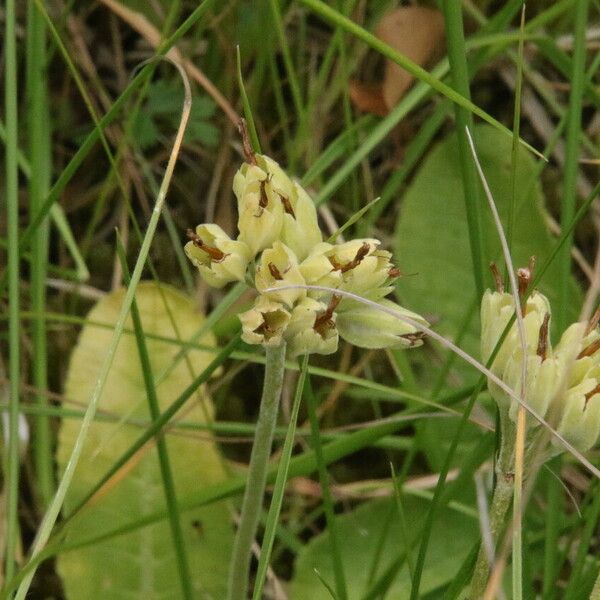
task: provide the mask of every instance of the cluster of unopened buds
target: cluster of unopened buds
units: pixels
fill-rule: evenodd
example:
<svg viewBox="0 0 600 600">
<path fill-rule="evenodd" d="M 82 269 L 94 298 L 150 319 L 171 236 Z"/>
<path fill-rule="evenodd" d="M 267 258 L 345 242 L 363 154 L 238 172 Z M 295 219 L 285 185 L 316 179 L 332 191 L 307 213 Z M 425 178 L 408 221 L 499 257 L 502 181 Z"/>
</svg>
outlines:
<svg viewBox="0 0 600 600">
<path fill-rule="evenodd" d="M 355 294 L 397 311 L 418 323 L 427 325 L 426 319 L 384 298 L 393 290 L 393 282 L 401 273 L 392 263 L 390 252 L 381 249 L 377 239 L 359 239 L 337 244 L 324 242 L 319 226 L 314 202 L 299 183 L 288 176 L 278 164 L 267 156 L 256 154 L 245 147 L 246 159 L 234 177 L 233 189 L 238 205 L 238 237 L 232 240 L 217 224 L 200 224 L 194 232 L 188 231 L 189 242 L 185 246 L 186 254 L 209 285 L 219 288 L 232 281 L 246 281 L 256 290 L 257 296 L 251 309 L 239 315 L 242 325 L 242 338 L 246 343 L 277 346 L 285 342 L 289 358 L 308 353 L 329 354 L 336 351 L 340 337 L 358 346 L 367 348 L 412 347 L 422 344 L 422 334 L 414 327 L 372 306 L 333 292 L 307 289 L 301 286 L 320 286 Z"/>
<path fill-rule="evenodd" d="M 531 275 L 531 268 L 517 270 L 526 345 L 526 381 L 522 386 L 523 348 L 516 321 L 510 328 L 491 365 L 491 371 L 518 395 L 522 392 L 523 401 L 557 430 L 564 439 L 581 452 L 587 451 L 596 444 L 600 435 L 600 333 L 598 329 L 600 310 L 586 323 L 576 322 L 566 329 L 557 345 L 553 348 L 550 339 L 551 309 L 548 298 L 534 290 L 527 298 L 527 289 Z M 515 311 L 513 296 L 505 292 L 499 274 L 495 271 L 497 291 L 486 290 L 481 307 L 481 351 L 483 361 L 488 361 Z M 489 378 L 488 389 L 502 410 L 506 410 L 511 420 L 516 419 L 517 403 L 500 387 Z M 532 431 L 539 431 L 538 423 L 530 419 Z"/>
</svg>

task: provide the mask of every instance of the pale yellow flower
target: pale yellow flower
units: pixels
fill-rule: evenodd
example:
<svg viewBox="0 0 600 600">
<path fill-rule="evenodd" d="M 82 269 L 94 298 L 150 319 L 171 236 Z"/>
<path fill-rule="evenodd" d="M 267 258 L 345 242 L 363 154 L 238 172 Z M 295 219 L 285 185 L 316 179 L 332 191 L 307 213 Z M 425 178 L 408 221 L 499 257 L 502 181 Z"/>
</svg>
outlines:
<svg viewBox="0 0 600 600">
<path fill-rule="evenodd" d="M 232 281 L 243 281 L 251 255 L 250 249 L 244 242 L 233 240 L 216 224 L 202 224 L 197 226 L 195 234 L 188 231 L 189 241 L 184 248 L 186 254 L 190 260 L 199 271 L 204 280 L 213 287 L 220 288 Z"/>
</svg>

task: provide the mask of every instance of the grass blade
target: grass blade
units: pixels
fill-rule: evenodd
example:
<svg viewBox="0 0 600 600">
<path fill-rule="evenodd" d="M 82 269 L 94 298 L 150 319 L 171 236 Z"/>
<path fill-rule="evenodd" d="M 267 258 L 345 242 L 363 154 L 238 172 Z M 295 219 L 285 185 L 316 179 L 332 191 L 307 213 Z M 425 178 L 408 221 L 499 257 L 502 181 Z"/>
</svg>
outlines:
<svg viewBox="0 0 600 600">
<path fill-rule="evenodd" d="M 46 82 L 46 39 L 43 19 L 33 4 L 29 4 L 27 23 L 27 95 L 29 99 L 27 120 L 30 163 L 36 165 L 29 178 L 29 213 L 35 214 L 48 191 L 51 178 L 51 149 L 50 128 Z M 31 308 L 39 316 L 32 322 L 33 352 L 33 381 L 38 391 L 35 400 L 36 405 L 43 407 L 48 405 L 46 393 L 48 382 L 48 355 L 45 318 L 47 266 L 48 262 L 49 224 L 47 218 L 37 231 L 32 241 L 31 252 Z M 49 420 L 42 415 L 35 420 L 35 469 L 39 486 L 39 494 L 44 507 L 48 505 L 52 497 L 55 485 L 53 456 L 50 425 Z"/>
<path fill-rule="evenodd" d="M 180 579 L 182 596 L 187 600 L 192 600 L 194 596 L 186 550 L 178 509 L 174 482 L 165 437 L 161 431 L 156 436 L 156 446 L 160 467 L 164 493 L 171 530 L 172 540 Z M 134 328 L 140 363 L 143 376 L 150 415 L 154 421 L 160 416 L 160 411 L 151 363 L 138 307 L 134 297 L 131 306 L 131 316 Z M 126 258 L 126 252 L 118 233 L 116 237 L 117 252 L 121 265 L 126 286 L 132 284 Z"/>
<path fill-rule="evenodd" d="M 578 171 L 579 148 L 580 142 L 582 101 L 585 84 L 585 59 L 586 29 L 589 0 L 579 0 L 576 5 L 575 14 L 575 25 L 571 80 L 571 89 L 569 101 L 562 201 L 561 206 L 561 226 L 564 231 L 567 225 L 572 222 L 575 214 L 576 198 L 576 183 Z M 569 303 L 569 288 L 568 281 L 571 270 L 571 248 L 573 244 L 573 233 L 568 233 L 559 257 L 561 276 L 561 284 L 558 305 L 555 312 L 557 330 L 561 332 L 566 328 L 567 310 Z"/>
<path fill-rule="evenodd" d="M 260 600 L 268 567 L 283 499 L 284 493 L 289 471 L 289 466 L 296 433 L 296 425 L 308 367 L 308 354 L 303 359 L 297 384 L 290 417 L 290 421 L 286 435 L 280 459 L 272 498 L 264 533 L 252 600 Z"/>
<path fill-rule="evenodd" d="M 7 260 L 9 329 L 8 333 L 9 349 L 9 388 L 10 406 L 6 446 L 7 450 L 4 460 L 6 504 L 5 560 L 5 576 L 10 579 L 15 571 L 15 556 L 19 532 L 18 517 L 19 471 L 20 466 L 19 451 L 20 356 L 19 289 L 20 284 L 19 259 L 19 190 L 17 157 L 18 143 L 16 19 L 16 0 L 7 0 L 5 7 L 5 78 L 6 150 L 5 160 L 6 176 L 5 186 L 7 218 L 8 262 Z"/>
<path fill-rule="evenodd" d="M 465 107 L 454 104 L 457 132 L 457 138 L 463 186 L 475 287 L 479 296 L 483 295 L 485 274 L 485 261 L 481 236 L 481 217 L 479 207 L 479 188 L 475 168 L 470 156 L 467 135 L 467 128 L 471 129 L 473 120 L 471 113 Z M 451 0 L 446 0 L 442 3 L 445 22 L 445 26 L 451 77 L 454 89 L 470 102 L 470 89 L 469 74 L 466 59 L 466 51 L 463 27 L 461 3 Z"/>
<path fill-rule="evenodd" d="M 317 400 L 312 390 L 310 378 L 307 378 L 306 388 L 308 404 L 308 410 L 311 427 L 311 439 L 315 454 L 316 463 L 319 474 L 319 478 L 331 548 L 331 557 L 334 572 L 336 596 L 341 600 L 346 600 L 348 596 L 341 554 L 340 540 L 337 531 L 336 520 L 331 492 L 329 485 L 329 477 L 324 458 L 317 414 Z"/>
</svg>

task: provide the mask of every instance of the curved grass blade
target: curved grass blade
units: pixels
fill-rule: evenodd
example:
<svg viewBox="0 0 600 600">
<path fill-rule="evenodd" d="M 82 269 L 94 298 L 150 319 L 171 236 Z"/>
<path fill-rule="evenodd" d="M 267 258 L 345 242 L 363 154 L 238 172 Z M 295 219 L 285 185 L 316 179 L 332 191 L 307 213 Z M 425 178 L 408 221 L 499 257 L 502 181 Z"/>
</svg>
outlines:
<svg viewBox="0 0 600 600">
<path fill-rule="evenodd" d="M 136 288 L 141 278 L 142 273 L 160 217 L 185 131 L 191 108 L 191 92 L 188 80 L 184 78 L 186 94 L 183 107 L 181 120 L 155 205 L 136 263 L 131 279 L 131 284 L 127 290 L 115 328 L 111 344 L 108 350 L 98 377 L 94 391 L 82 422 L 80 432 L 74 446 L 73 451 L 55 495 L 46 512 L 34 540 L 31 553 L 32 558 L 39 553 L 46 544 L 59 514 L 82 451 L 84 442 L 96 411 L 97 405 L 106 381 L 134 296 Z M 15 596 L 16 600 L 25 600 L 34 573 L 33 569 L 22 582 Z"/>
<path fill-rule="evenodd" d="M 194 596 L 191 581 L 190 571 L 177 504 L 176 495 L 172 471 L 165 438 L 160 432 L 156 437 L 156 446 L 160 467 L 164 493 L 169 517 L 173 545 L 178 569 L 182 595 L 187 600 L 192 600 Z M 160 411 L 152 367 L 137 303 L 134 296 L 131 306 L 131 316 L 134 328 L 140 363 L 143 376 L 150 415 L 154 421 L 159 417 Z M 116 239 L 117 253 L 120 261 L 126 286 L 131 285 L 131 279 L 127 263 L 126 252 L 121 239 L 117 232 Z"/>
</svg>

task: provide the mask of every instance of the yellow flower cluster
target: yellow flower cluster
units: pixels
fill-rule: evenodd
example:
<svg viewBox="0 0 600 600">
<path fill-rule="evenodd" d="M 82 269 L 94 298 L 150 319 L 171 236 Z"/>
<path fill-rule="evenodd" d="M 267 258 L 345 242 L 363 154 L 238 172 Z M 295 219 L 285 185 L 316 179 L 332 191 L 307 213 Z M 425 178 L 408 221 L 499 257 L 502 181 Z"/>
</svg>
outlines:
<svg viewBox="0 0 600 600">
<path fill-rule="evenodd" d="M 573 323 L 563 334 L 558 344 L 553 349 L 549 336 L 551 309 L 548 299 L 535 290 L 522 305 L 526 345 L 526 384 L 522 386 L 523 349 L 515 321 L 510 328 L 491 366 L 491 371 L 518 395 L 523 387 L 523 400 L 539 415 L 555 426 L 559 434 L 580 451 L 586 451 L 596 444 L 600 435 L 600 334 L 597 327 L 600 312 L 588 323 Z M 481 352 L 483 361 L 487 363 L 515 311 L 513 297 L 506 292 L 486 290 L 481 305 Z M 489 379 L 488 390 L 502 409 L 507 410 L 511 419 L 515 421 L 517 405 L 498 385 Z"/>
<path fill-rule="evenodd" d="M 383 298 L 393 290 L 393 281 L 400 273 L 392 263 L 390 253 L 381 249 L 377 239 L 359 239 L 337 244 L 323 242 L 314 202 L 299 183 L 288 176 L 276 162 L 264 155 L 250 154 L 234 176 L 233 189 L 238 205 L 238 237 L 234 241 L 216 224 L 203 224 L 187 234 L 190 240 L 185 246 L 186 254 L 209 285 L 220 288 L 232 281 L 252 281 L 258 294 L 253 307 L 240 316 L 243 340 L 250 344 L 279 345 L 285 341 L 289 358 L 308 353 L 330 354 L 336 351 L 340 337 L 364 348 L 411 347 L 421 344 L 421 333 L 411 326 L 374 308 L 336 294 L 300 288 L 277 290 L 291 286 L 315 285 L 330 287 L 363 296 L 402 313 L 423 325 L 428 323 L 420 316 Z"/>
</svg>

